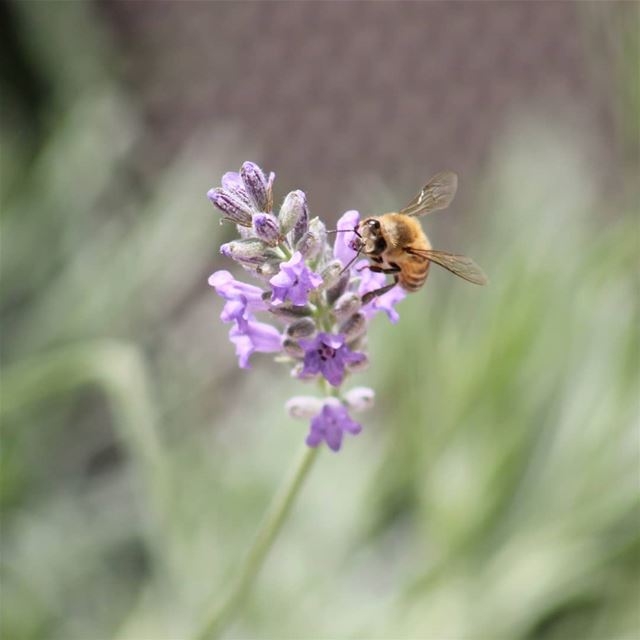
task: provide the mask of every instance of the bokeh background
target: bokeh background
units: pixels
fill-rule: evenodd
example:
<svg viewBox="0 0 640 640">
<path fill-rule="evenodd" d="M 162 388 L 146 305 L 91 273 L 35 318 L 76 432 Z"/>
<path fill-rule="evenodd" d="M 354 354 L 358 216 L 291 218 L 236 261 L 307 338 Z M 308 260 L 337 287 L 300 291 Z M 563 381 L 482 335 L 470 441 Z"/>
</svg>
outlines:
<svg viewBox="0 0 640 640">
<path fill-rule="evenodd" d="M 8 640 L 158 640 L 191 638 L 213 603 L 221 599 L 276 487 L 305 436 L 305 426 L 286 417 L 282 403 L 302 388 L 266 356 L 255 356 L 253 371 L 239 371 L 219 315 L 221 303 L 205 283 L 211 271 L 229 266 L 217 252 L 230 233 L 204 196 L 223 174 L 248 158 L 277 173 L 276 197 L 303 188 L 314 212 L 331 224 L 347 207 L 373 213 L 400 207 L 433 172 L 454 168 L 462 178 L 452 209 L 423 221 L 436 247 L 472 255 L 490 275 L 491 285 L 481 290 L 434 271 L 425 289 L 402 302 L 398 326 L 378 317 L 370 339 L 371 368 L 353 381 L 377 389 L 377 409 L 364 417 L 365 430 L 336 456 L 324 450 L 240 617 L 224 633 L 229 639 L 624 640 L 640 637 L 639 230 L 639 4 L 630 2 L 20 2 L 0 4 L 2 255 L 1 635 Z"/>
</svg>

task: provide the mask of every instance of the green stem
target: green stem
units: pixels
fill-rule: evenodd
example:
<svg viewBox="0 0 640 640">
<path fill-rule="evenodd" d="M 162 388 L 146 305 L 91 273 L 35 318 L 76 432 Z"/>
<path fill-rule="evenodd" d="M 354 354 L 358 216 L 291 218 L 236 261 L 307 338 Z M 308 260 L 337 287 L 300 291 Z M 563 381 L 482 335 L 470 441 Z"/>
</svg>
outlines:
<svg viewBox="0 0 640 640">
<path fill-rule="evenodd" d="M 292 256 L 293 255 L 291 251 L 286 245 L 284 242 L 283 242 L 278 245 L 278 249 L 282 252 L 285 260 L 289 260 Z"/>
<path fill-rule="evenodd" d="M 219 637 L 227 625 L 231 622 L 248 595 L 270 549 L 282 527 L 320 449 L 305 446 L 295 463 L 288 477 L 274 497 L 259 528 L 253 543 L 240 570 L 239 574 L 226 599 L 217 605 L 206 619 L 199 633 L 195 636 L 195 640 L 209 640 Z"/>
</svg>

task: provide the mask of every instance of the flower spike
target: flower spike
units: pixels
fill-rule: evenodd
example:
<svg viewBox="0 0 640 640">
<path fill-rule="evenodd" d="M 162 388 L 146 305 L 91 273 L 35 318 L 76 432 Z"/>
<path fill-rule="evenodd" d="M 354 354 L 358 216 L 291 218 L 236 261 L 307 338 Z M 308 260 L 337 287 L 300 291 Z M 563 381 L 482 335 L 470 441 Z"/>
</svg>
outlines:
<svg viewBox="0 0 640 640">
<path fill-rule="evenodd" d="M 257 281 L 253 284 L 237 279 L 227 270 L 216 271 L 208 282 L 225 301 L 220 318 L 231 325 L 229 337 L 235 348 L 240 368 L 249 368 L 253 353 L 271 353 L 290 367 L 291 375 L 301 381 L 320 381 L 331 394 L 318 397 L 296 396 L 286 404 L 290 416 L 309 420 L 308 447 L 316 447 L 323 443 L 335 452 L 341 449 L 345 433 L 356 436 L 363 427 L 350 416 L 373 405 L 373 391 L 362 386 L 343 392 L 344 381 L 369 364 L 365 346 L 369 321 L 382 310 L 394 324 L 399 319 L 395 306 L 406 295 L 398 286 L 368 302 L 365 295 L 384 286 L 385 275 L 360 268 L 368 262 L 359 260 L 357 226 L 361 215 L 355 210 L 347 211 L 338 221 L 335 232 L 328 232 L 320 218 L 310 218 L 305 192 L 298 190 L 289 192 L 276 215 L 273 211 L 273 173 L 267 174 L 255 163 L 246 161 L 238 171 L 223 174 L 221 186 L 210 189 L 208 196 L 224 217 L 237 225 L 239 237 L 220 246 L 221 254 L 237 263 Z"/>
</svg>

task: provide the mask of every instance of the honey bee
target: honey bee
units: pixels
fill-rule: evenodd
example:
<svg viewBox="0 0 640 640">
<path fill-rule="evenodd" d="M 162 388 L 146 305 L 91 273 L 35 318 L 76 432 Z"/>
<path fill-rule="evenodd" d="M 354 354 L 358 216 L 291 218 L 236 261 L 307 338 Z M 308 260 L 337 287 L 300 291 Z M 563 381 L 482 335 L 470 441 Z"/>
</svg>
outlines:
<svg viewBox="0 0 640 640">
<path fill-rule="evenodd" d="M 456 173 L 445 171 L 435 175 L 407 205 L 397 213 L 388 213 L 363 219 L 354 230 L 355 236 L 350 245 L 358 254 L 363 254 L 372 262 L 367 266 L 371 271 L 394 275 L 393 282 L 363 296 L 364 303 L 387 292 L 397 284 L 410 293 L 417 291 L 424 285 L 432 262 L 446 269 L 452 273 L 474 284 L 483 285 L 487 283 L 487 279 L 481 268 L 470 258 L 432 249 L 431 243 L 416 218 L 434 211 L 447 208 L 453 200 L 457 189 L 458 179 Z"/>
</svg>

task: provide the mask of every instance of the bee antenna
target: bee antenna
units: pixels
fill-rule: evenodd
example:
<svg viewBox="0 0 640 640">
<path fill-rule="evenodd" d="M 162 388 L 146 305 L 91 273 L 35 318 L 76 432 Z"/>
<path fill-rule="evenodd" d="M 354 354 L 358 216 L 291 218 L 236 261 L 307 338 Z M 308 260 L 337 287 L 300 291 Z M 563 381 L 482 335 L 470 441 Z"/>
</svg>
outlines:
<svg viewBox="0 0 640 640">
<path fill-rule="evenodd" d="M 353 233 L 359 237 L 361 237 L 361 235 L 356 228 L 353 229 L 345 229 L 327 230 L 326 233 L 329 234 L 335 233 L 348 232 Z"/>
</svg>

